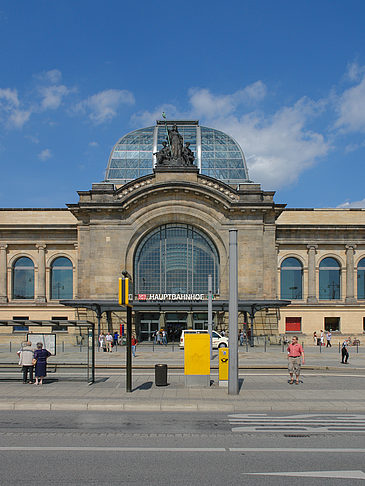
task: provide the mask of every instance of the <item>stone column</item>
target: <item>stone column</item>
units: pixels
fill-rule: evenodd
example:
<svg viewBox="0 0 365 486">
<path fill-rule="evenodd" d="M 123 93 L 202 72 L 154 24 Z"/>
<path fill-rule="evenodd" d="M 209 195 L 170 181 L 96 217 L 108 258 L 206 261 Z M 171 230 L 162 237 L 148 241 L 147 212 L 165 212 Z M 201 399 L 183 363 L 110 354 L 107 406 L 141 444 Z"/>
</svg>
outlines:
<svg viewBox="0 0 365 486">
<path fill-rule="evenodd" d="M 307 245 L 308 253 L 308 292 L 307 303 L 313 304 L 318 302 L 316 295 L 316 263 L 315 259 L 316 251 L 319 245 Z"/>
<path fill-rule="evenodd" d="M 354 290 L 354 252 L 357 245 L 345 245 L 346 253 L 346 297 L 345 302 L 351 304 L 355 303 Z"/>
<path fill-rule="evenodd" d="M 46 301 L 46 281 L 45 283 L 46 272 L 45 259 L 46 245 L 38 244 L 36 246 L 38 250 L 38 287 L 36 299 L 36 302 L 43 303 Z"/>
<path fill-rule="evenodd" d="M 8 300 L 7 295 L 7 247 L 8 245 L 4 244 L 0 244 L 0 302 L 5 304 Z"/>
</svg>

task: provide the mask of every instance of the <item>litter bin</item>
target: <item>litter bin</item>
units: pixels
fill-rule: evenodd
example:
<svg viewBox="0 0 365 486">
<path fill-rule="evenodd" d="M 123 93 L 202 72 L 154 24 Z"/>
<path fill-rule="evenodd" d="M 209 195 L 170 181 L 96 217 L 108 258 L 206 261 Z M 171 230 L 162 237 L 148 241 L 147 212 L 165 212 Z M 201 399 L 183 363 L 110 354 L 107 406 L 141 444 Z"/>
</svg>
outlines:
<svg viewBox="0 0 365 486">
<path fill-rule="evenodd" d="M 167 386 L 167 364 L 156 364 L 155 367 L 155 385 L 158 386 Z"/>
</svg>

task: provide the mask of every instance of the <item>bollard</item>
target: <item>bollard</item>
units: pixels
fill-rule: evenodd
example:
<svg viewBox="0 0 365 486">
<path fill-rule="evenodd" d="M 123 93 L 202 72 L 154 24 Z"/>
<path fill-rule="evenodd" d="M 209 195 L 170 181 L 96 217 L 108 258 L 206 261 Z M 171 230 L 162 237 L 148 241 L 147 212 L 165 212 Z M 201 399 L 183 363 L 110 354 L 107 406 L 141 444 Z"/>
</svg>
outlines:
<svg viewBox="0 0 365 486">
<path fill-rule="evenodd" d="M 82 352 L 82 345 L 80 343 L 80 352 Z"/>
<path fill-rule="evenodd" d="M 264 342 L 264 352 L 266 352 L 266 337 L 265 335 Z"/>
<path fill-rule="evenodd" d="M 322 351 L 322 345 L 319 346 L 320 352 L 321 354 Z"/>
<path fill-rule="evenodd" d="M 248 341 L 246 337 L 246 352 L 248 352 Z"/>
<path fill-rule="evenodd" d="M 172 344 L 172 352 L 174 352 L 174 341 Z"/>
<path fill-rule="evenodd" d="M 341 352 L 341 346 L 339 341 L 338 346 L 338 350 L 340 354 Z"/>
<path fill-rule="evenodd" d="M 62 341 L 62 351 L 64 354 L 64 341 Z"/>
<path fill-rule="evenodd" d="M 12 350 L 12 345 L 10 340 L 9 345 L 9 351 L 11 354 Z"/>
<path fill-rule="evenodd" d="M 357 354 L 359 351 L 359 346 L 358 341 L 356 345 L 357 347 Z"/>
<path fill-rule="evenodd" d="M 284 352 L 284 342 L 282 342 L 282 352 Z"/>
<path fill-rule="evenodd" d="M 153 346 L 153 353 L 154 351 L 154 340 L 152 344 Z"/>
</svg>

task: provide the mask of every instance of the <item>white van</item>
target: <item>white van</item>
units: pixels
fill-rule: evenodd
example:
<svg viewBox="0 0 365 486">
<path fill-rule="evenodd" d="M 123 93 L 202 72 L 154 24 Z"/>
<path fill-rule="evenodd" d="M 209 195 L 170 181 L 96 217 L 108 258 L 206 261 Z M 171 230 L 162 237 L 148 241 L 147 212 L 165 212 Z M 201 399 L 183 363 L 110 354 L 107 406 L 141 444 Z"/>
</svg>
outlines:
<svg viewBox="0 0 365 486">
<path fill-rule="evenodd" d="M 213 330 L 212 333 L 212 339 L 213 349 L 217 349 L 223 347 L 228 347 L 228 338 L 224 336 L 221 336 L 218 332 Z M 184 338 L 185 334 L 209 334 L 207 330 L 196 330 L 191 329 L 187 330 L 182 330 L 180 338 L 179 348 L 184 348 Z"/>
</svg>

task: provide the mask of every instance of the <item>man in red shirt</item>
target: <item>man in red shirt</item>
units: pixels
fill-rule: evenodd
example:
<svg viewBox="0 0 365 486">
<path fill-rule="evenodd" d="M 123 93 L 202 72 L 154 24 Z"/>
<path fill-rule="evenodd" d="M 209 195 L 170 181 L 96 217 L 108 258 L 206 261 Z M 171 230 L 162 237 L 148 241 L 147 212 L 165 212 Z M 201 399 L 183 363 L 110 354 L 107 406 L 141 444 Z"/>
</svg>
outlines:
<svg viewBox="0 0 365 486">
<path fill-rule="evenodd" d="M 289 385 L 294 383 L 293 373 L 296 377 L 295 385 L 299 385 L 299 379 L 301 364 L 305 363 L 304 355 L 304 351 L 302 347 L 298 342 L 298 337 L 293 335 L 292 339 L 292 343 L 287 347 L 288 355 L 288 367 L 290 378 Z"/>
</svg>

